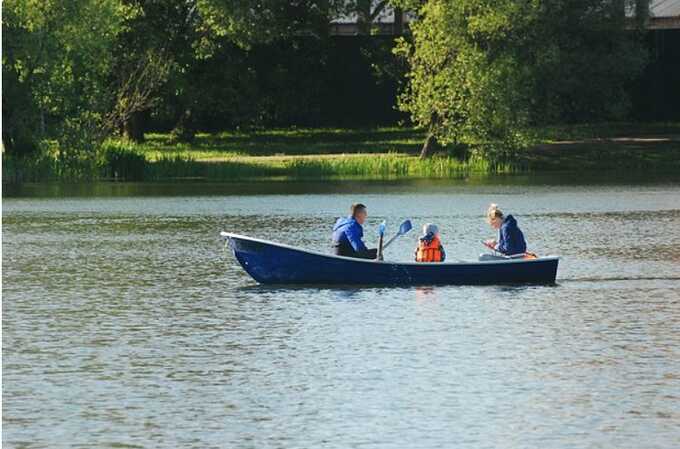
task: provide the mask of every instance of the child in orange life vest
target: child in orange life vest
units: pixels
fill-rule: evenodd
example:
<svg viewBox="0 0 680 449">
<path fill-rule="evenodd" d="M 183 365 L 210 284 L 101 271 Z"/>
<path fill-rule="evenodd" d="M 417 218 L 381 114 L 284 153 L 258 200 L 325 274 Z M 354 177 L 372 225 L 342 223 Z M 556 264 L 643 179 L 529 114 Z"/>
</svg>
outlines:
<svg viewBox="0 0 680 449">
<path fill-rule="evenodd" d="M 445 259 L 445 251 L 441 244 L 438 228 L 436 225 L 429 223 L 423 226 L 423 235 L 419 240 L 418 246 L 415 252 L 416 260 L 418 262 L 443 262 Z"/>
</svg>

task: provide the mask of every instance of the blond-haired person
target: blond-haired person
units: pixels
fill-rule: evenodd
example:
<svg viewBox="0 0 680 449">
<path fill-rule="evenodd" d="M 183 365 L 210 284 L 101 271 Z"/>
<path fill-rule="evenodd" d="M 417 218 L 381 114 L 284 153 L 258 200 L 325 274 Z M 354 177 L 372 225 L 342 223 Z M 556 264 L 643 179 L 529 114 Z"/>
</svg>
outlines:
<svg viewBox="0 0 680 449">
<path fill-rule="evenodd" d="M 515 219 L 512 215 L 505 216 L 496 204 L 491 204 L 487 211 L 487 221 L 492 228 L 499 231 L 499 237 L 497 242 L 495 239 L 486 240 L 485 244 L 489 247 L 502 254 L 508 256 L 512 256 L 526 253 L 526 242 L 523 233 L 519 228 Z"/>
</svg>

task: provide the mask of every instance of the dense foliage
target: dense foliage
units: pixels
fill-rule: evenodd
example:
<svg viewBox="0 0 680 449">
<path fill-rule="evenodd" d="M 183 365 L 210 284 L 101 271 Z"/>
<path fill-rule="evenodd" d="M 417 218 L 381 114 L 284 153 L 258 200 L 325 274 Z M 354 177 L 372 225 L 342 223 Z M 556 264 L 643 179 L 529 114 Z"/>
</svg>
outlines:
<svg viewBox="0 0 680 449">
<path fill-rule="evenodd" d="M 97 149 L 107 136 L 118 133 L 139 142 L 148 128 L 171 129 L 177 141 L 190 141 L 198 129 L 218 129 L 264 125 L 319 124 L 334 111 L 322 110 L 338 98 L 341 102 L 347 97 L 344 84 L 375 78 L 376 91 L 365 98 L 379 98 L 383 109 L 390 111 L 395 81 L 383 90 L 378 84 L 393 72 L 372 70 L 372 57 L 391 58 L 392 40 L 359 40 L 354 49 L 328 36 L 330 19 L 357 11 L 370 20 L 385 7 L 386 1 L 377 2 L 332 0 L 264 0 L 256 2 L 237 0 L 191 0 L 179 2 L 168 0 L 74 0 L 69 2 L 25 0 L 8 0 L 3 3 L 3 142 L 8 155 L 19 156 L 54 153 L 66 165 L 88 171 L 87 166 L 97 161 Z M 370 121 L 370 107 L 352 117 Z"/>
<path fill-rule="evenodd" d="M 630 103 L 625 86 L 645 65 L 645 52 L 623 11 L 636 9 L 642 19 L 647 2 L 579 0 L 540 1 L 498 0 L 262 0 L 255 2 L 240 0 L 39 0 L 5 0 L 3 4 L 3 125 L 2 138 L 6 156 L 57 161 L 61 176 L 73 178 L 96 172 L 93 168 L 121 156 L 102 154 L 103 142 L 113 134 L 139 143 L 149 129 L 171 132 L 175 142 L 190 142 L 199 130 L 245 129 L 266 126 L 364 126 L 397 121 L 406 117 L 394 110 L 398 85 L 406 86 L 399 104 L 415 124 L 429 131 L 427 150 L 436 142 L 510 153 L 526 144 L 528 128 L 536 125 L 618 119 L 627 115 Z M 376 36 L 375 20 L 389 6 L 418 13 L 408 33 L 395 44 L 392 36 Z M 330 20 L 353 14 L 358 21 L 357 36 L 342 38 L 328 36 Z"/>
<path fill-rule="evenodd" d="M 419 19 L 412 24 L 412 40 L 402 39 L 397 51 L 409 61 L 408 86 L 401 98 L 401 108 L 410 113 L 414 122 L 428 129 L 431 139 L 443 143 L 484 144 L 490 149 L 511 151 L 526 144 L 526 128 L 536 125 L 621 119 L 628 113 L 630 102 L 624 88 L 643 68 L 647 56 L 637 34 L 630 29 L 635 24 L 624 14 L 626 7 L 638 7 L 638 18 L 643 19 L 645 9 L 639 5 L 629 5 L 622 1 L 582 0 L 542 1 L 498 0 L 407 0 L 394 3 L 418 10 Z"/>
<path fill-rule="evenodd" d="M 80 0 L 76 2 L 17 0 L 3 1 L 3 142 L 8 152 L 23 154 L 36 152 L 42 137 L 57 136 L 62 144 L 59 158 L 70 161 L 82 160 L 91 149 L 87 139 L 80 138 L 101 127 L 104 116 L 111 108 L 111 96 L 106 82 L 112 71 L 111 50 L 117 35 L 122 31 L 125 21 L 134 15 L 135 11 L 115 0 Z"/>
</svg>

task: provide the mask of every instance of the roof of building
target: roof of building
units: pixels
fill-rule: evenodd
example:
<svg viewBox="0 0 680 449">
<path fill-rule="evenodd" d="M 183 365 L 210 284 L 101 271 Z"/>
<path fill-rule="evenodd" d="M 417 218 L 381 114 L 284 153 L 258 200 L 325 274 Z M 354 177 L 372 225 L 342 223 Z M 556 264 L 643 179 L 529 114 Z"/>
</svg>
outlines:
<svg viewBox="0 0 680 449">
<path fill-rule="evenodd" d="M 649 7 L 649 19 L 646 25 L 647 29 L 680 29 L 680 0 L 651 0 Z"/>
<path fill-rule="evenodd" d="M 680 0 L 652 0 L 650 3 L 650 17 L 656 18 L 665 17 L 680 17 Z"/>
<path fill-rule="evenodd" d="M 647 29 L 680 29 L 680 0 L 650 0 L 649 7 L 649 19 L 646 24 Z M 331 21 L 332 32 L 336 34 L 343 34 L 352 35 L 357 33 L 357 15 L 353 13 L 340 16 Z M 374 19 L 373 24 L 379 34 L 393 34 L 393 29 L 395 9 L 387 4 Z M 416 19 L 416 14 L 411 11 L 403 13 L 402 19 L 404 24 Z M 629 18 L 635 16 L 634 8 L 629 3 L 626 14 Z"/>
</svg>

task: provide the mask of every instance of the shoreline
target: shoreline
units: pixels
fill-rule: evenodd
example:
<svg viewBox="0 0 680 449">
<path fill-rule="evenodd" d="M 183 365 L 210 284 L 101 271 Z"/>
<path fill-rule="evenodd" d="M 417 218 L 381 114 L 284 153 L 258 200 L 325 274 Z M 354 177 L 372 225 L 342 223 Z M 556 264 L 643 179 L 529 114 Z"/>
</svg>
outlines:
<svg viewBox="0 0 680 449">
<path fill-rule="evenodd" d="M 154 196 L 191 196 L 274 195 L 324 193 L 337 193 L 396 192 L 429 191 L 444 192 L 491 189 L 500 187 L 513 188 L 540 186 L 548 188 L 561 187 L 565 188 L 591 186 L 595 187 L 618 186 L 680 186 L 680 171 L 667 172 L 610 172 L 605 174 L 596 171 L 566 172 L 555 171 L 538 173 L 480 174 L 456 178 L 422 179 L 335 179 L 312 180 L 308 179 L 265 179 L 222 181 L 198 180 L 175 180 L 134 182 L 120 181 L 60 182 L 46 182 L 15 184 L 2 184 L 2 199 L 26 198 L 97 197 Z"/>
<path fill-rule="evenodd" d="M 56 159 L 48 154 L 32 159 L 20 160 L 3 156 L 3 186 L 9 183 L 70 181 L 219 182 L 280 180 L 284 181 L 347 180 L 455 179 L 481 175 L 528 174 L 593 171 L 604 174 L 617 171 L 680 172 L 680 124 L 615 125 L 595 125 L 537 129 L 532 139 L 535 144 L 506 156 L 493 151 L 481 153 L 461 146 L 444 148 L 428 158 L 420 160 L 419 155 L 423 132 L 412 128 L 338 129 L 323 128 L 277 129 L 242 132 L 199 133 L 193 143 L 174 143 L 169 134 L 149 133 L 144 143 L 134 143 L 118 139 L 104 142 L 96 171 L 78 172 L 78 168 L 61 167 Z"/>
</svg>

